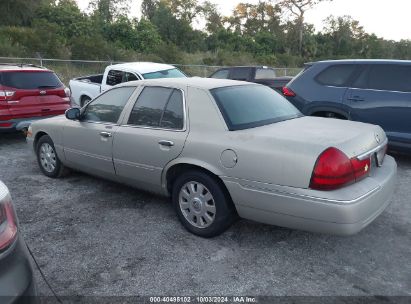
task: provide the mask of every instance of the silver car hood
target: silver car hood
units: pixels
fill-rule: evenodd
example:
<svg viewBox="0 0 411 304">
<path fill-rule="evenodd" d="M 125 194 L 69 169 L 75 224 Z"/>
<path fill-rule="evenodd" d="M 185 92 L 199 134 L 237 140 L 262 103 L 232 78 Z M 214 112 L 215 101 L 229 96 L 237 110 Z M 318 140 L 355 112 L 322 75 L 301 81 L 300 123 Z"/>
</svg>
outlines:
<svg viewBox="0 0 411 304">
<path fill-rule="evenodd" d="M 245 179 L 293 187 L 308 188 L 313 168 L 317 159 L 322 152 L 330 147 L 338 148 L 350 158 L 360 155 L 373 149 L 386 140 L 386 136 L 383 130 L 378 126 L 356 122 L 325 118 L 309 117 L 303 117 L 246 130 L 230 132 L 230 141 L 238 152 L 238 165 L 233 169 L 235 175 Z"/>
</svg>

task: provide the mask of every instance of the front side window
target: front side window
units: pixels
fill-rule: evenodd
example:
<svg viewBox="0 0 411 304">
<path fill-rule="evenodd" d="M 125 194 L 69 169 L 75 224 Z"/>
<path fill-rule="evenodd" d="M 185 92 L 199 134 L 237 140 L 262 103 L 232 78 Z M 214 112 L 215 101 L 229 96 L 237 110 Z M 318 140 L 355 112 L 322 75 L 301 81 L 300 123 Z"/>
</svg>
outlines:
<svg viewBox="0 0 411 304">
<path fill-rule="evenodd" d="M 175 68 L 173 69 L 172 69 L 161 71 L 143 74 L 144 79 L 151 79 L 170 78 L 183 78 L 187 77 L 183 72 L 176 68 Z"/>
<path fill-rule="evenodd" d="M 123 78 L 125 73 L 122 71 L 114 70 L 110 70 L 107 75 L 106 85 L 114 86 L 123 82 Z"/>
<path fill-rule="evenodd" d="M 157 128 L 183 130 L 184 118 L 184 111 L 183 96 L 181 91 L 176 89 L 160 87 L 146 87 L 139 96 L 130 115 L 128 122 L 129 125 Z"/>
<path fill-rule="evenodd" d="M 229 75 L 229 70 L 227 69 L 222 69 L 224 70 L 220 70 L 216 72 L 212 75 L 211 74 L 211 78 L 220 79 L 227 79 Z"/>
<path fill-rule="evenodd" d="M 256 80 L 263 79 L 269 79 L 276 78 L 276 74 L 275 70 L 274 70 L 270 68 L 257 68 L 256 71 L 255 78 Z"/>
<path fill-rule="evenodd" d="M 122 87 L 120 88 L 116 88 L 108 91 L 91 102 L 85 109 L 82 115 L 82 120 L 85 121 L 101 122 L 110 123 L 117 123 L 122 112 L 127 102 L 136 88 L 134 87 Z"/>
<path fill-rule="evenodd" d="M 19 89 L 31 90 L 36 89 L 45 89 L 50 88 L 50 89 L 62 87 L 63 85 L 55 73 L 51 72 L 45 72 L 41 71 L 37 72 L 26 72 L 4 72 L 0 73 L 0 84 L 9 87 Z"/>
<path fill-rule="evenodd" d="M 340 65 L 335 65 L 327 68 L 319 74 L 316 78 L 317 82 L 324 85 L 333 86 L 346 86 L 350 79 L 357 69 L 358 65 L 348 64 L 338 64 Z"/>
<path fill-rule="evenodd" d="M 303 115 L 283 97 L 268 87 L 256 85 L 243 85 L 241 86 L 235 86 L 212 89 L 211 92 L 223 116 L 230 131 L 252 128 L 274 123 L 299 117 Z"/>
</svg>

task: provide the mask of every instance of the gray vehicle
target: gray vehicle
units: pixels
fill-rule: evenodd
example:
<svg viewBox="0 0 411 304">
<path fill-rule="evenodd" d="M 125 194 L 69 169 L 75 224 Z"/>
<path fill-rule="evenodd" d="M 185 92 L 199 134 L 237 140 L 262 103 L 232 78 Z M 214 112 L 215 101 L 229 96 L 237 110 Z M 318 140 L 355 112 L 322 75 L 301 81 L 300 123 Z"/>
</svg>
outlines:
<svg viewBox="0 0 411 304">
<path fill-rule="evenodd" d="M 297 107 L 303 114 L 308 115 L 352 120 L 379 125 L 383 128 L 389 139 L 390 149 L 411 153 L 411 61 L 393 60 L 332 60 L 311 63 L 307 64 L 305 70 L 297 76 L 283 89 L 283 93 L 291 103 Z"/>
<path fill-rule="evenodd" d="M 4 184 L 0 181 L 0 303 L 4 304 L 13 303 L 38 303 L 35 297 L 37 292 L 32 268 L 29 259 L 29 254 L 21 235 L 19 234 L 18 221 L 12 203 L 9 191 Z"/>
<path fill-rule="evenodd" d="M 193 233 L 205 237 L 212 237 L 225 231 L 237 216 L 269 224 L 325 233 L 346 235 L 356 233 L 370 223 L 388 206 L 395 184 L 396 164 L 393 158 L 384 154 L 388 138 L 380 127 L 363 123 L 304 116 L 282 96 L 266 86 L 236 81 L 195 78 L 177 79 L 149 80 L 123 84 L 102 94 L 82 109 L 74 108 L 67 111 L 66 115 L 33 123 L 28 133 L 28 141 L 36 153 L 40 169 L 48 177 L 60 177 L 68 167 L 171 197 L 178 216 L 184 226 Z"/>
</svg>

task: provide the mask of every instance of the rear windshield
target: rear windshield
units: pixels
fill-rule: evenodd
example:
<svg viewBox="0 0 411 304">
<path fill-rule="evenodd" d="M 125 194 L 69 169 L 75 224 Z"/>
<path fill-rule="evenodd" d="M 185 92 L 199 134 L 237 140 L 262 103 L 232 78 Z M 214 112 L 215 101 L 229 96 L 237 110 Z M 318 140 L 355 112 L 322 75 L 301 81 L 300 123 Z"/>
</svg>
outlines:
<svg viewBox="0 0 411 304">
<path fill-rule="evenodd" d="M 187 77 L 183 72 L 176 68 L 174 69 L 172 69 L 161 71 L 150 73 L 143 74 L 144 79 L 150 79 L 169 78 L 183 78 Z"/>
<path fill-rule="evenodd" d="M 245 85 L 243 86 L 224 87 L 210 90 L 219 107 L 228 127 L 230 131 L 252 128 L 296 118 L 303 115 L 290 103 L 283 97 L 268 87 L 256 85 Z"/>
<path fill-rule="evenodd" d="M 4 72 L 0 73 L 0 84 L 4 86 L 19 89 L 31 89 L 54 88 L 59 88 L 63 85 L 57 76 L 52 72 L 32 72 L 22 71 L 20 72 Z"/>
</svg>

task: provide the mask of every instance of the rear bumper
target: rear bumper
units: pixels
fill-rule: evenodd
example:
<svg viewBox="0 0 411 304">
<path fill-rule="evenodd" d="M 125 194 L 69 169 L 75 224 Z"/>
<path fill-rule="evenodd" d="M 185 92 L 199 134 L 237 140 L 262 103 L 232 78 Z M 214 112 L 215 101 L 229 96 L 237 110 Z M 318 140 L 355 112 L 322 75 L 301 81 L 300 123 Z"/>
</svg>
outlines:
<svg viewBox="0 0 411 304">
<path fill-rule="evenodd" d="M 64 111 L 63 113 L 56 115 L 46 116 L 36 117 L 17 119 L 15 119 L 7 121 L 0 121 L 0 133 L 7 133 L 12 132 L 21 131 L 24 129 L 29 127 L 31 123 L 40 120 L 64 114 Z"/>
<path fill-rule="evenodd" d="M 390 199 L 395 188 L 397 165 L 392 157 L 386 156 L 383 166 L 376 171 L 375 175 L 360 182 L 338 190 L 329 192 L 306 189 L 281 188 L 266 184 L 223 178 L 235 204 L 238 214 L 244 218 L 264 223 L 308 231 L 341 235 L 351 235 L 357 233 L 369 224 L 383 212 L 390 203 Z"/>
<path fill-rule="evenodd" d="M 37 290 L 31 265 L 29 259 L 29 254 L 20 235 L 15 244 L 5 252 L 0 255 L 0 303 L 4 304 L 19 303 L 36 303 Z"/>
</svg>

